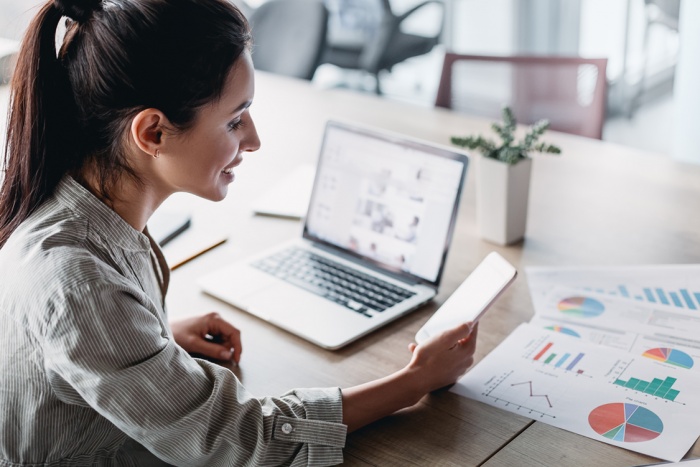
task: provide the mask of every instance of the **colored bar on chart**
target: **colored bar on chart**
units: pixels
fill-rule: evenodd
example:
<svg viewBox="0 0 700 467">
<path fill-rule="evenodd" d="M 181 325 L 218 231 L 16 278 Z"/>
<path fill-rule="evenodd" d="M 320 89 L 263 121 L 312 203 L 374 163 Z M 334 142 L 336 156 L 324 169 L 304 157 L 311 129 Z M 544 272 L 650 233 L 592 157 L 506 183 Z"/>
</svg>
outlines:
<svg viewBox="0 0 700 467">
<path fill-rule="evenodd" d="M 647 300 L 653 303 L 656 303 L 656 300 L 650 288 L 645 288 L 643 289 L 646 296 Z"/>
<path fill-rule="evenodd" d="M 635 295 L 635 299 L 641 301 L 645 299 L 640 295 Z"/>
<path fill-rule="evenodd" d="M 644 392 L 651 395 L 654 395 L 663 382 L 661 379 L 655 378 L 654 378 L 648 388 Z"/>
<path fill-rule="evenodd" d="M 691 297 L 687 289 L 681 289 L 680 291 L 689 309 L 695 310 L 698 308 L 697 307 L 693 302 Z"/>
<path fill-rule="evenodd" d="M 551 353 L 548 358 L 544 361 L 545 364 L 549 364 L 556 356 L 557 354 L 555 353 Z"/>
<path fill-rule="evenodd" d="M 555 365 L 555 368 L 559 368 L 569 357 L 570 355 L 568 352 L 561 357 Z"/>
<path fill-rule="evenodd" d="M 535 356 L 533 360 L 535 361 L 539 360 L 552 346 L 553 344 L 554 343 L 550 342 Z"/>
<path fill-rule="evenodd" d="M 641 380 L 640 380 L 636 378 L 629 378 L 629 379 L 625 385 L 625 387 L 632 389 L 634 389 Z"/>
<path fill-rule="evenodd" d="M 667 298 L 664 291 L 660 288 L 656 288 L 656 292 L 662 304 L 669 305 L 670 303 Z"/>
<path fill-rule="evenodd" d="M 637 378 L 631 378 L 627 381 L 620 379 L 615 380 L 614 384 L 619 386 L 638 391 L 654 396 L 673 401 L 679 395 L 680 391 L 671 388 L 676 381 L 676 378 L 668 377 L 664 380 L 654 378 L 651 383 Z"/>
<path fill-rule="evenodd" d="M 675 382 L 676 380 L 675 378 L 667 377 L 661 385 L 655 392 L 654 395 L 660 397 L 664 398 Z"/>
<path fill-rule="evenodd" d="M 567 367 L 566 370 L 568 371 L 572 370 L 577 363 L 583 358 L 584 354 L 585 353 L 579 353 L 574 359 Z"/>
<path fill-rule="evenodd" d="M 683 306 L 677 293 L 673 292 L 670 292 L 669 294 L 675 306 L 679 307 L 683 307 Z"/>
<path fill-rule="evenodd" d="M 700 303 L 700 293 L 696 292 L 694 292 L 694 296 L 697 302 Z"/>
<path fill-rule="evenodd" d="M 629 297 L 629 293 L 625 285 L 619 285 L 618 288 L 622 296 L 627 297 Z"/>
<path fill-rule="evenodd" d="M 605 290 L 603 289 L 596 289 L 596 293 L 597 292 L 602 294 L 605 293 Z"/>
</svg>

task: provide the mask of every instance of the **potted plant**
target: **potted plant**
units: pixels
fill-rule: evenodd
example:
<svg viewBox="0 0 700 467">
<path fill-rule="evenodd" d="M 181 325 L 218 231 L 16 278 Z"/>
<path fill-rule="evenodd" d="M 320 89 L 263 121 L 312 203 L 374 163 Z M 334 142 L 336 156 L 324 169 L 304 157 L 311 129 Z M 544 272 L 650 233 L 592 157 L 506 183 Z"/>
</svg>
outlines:
<svg viewBox="0 0 700 467">
<path fill-rule="evenodd" d="M 452 143 L 459 146 L 477 150 L 484 156 L 479 159 L 477 178 L 477 198 L 476 203 L 477 223 L 482 238 L 503 245 L 514 243 L 524 237 L 526 225 L 530 176 L 532 160 L 529 155 L 533 152 L 560 154 L 561 150 L 556 146 L 538 141 L 548 128 L 550 123 L 546 120 L 541 120 L 532 125 L 522 140 L 517 141 L 514 134 L 517 124 L 511 109 L 505 106 L 502 111 L 503 123 L 493 123 L 492 128 L 502 141 L 500 145 L 481 136 L 452 137 Z"/>
</svg>

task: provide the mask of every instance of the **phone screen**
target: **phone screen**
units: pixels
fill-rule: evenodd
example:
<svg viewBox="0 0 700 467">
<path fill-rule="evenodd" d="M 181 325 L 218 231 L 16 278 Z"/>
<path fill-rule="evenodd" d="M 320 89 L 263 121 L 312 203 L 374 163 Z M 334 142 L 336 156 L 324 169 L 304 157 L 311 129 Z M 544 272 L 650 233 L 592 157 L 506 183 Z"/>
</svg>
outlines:
<svg viewBox="0 0 700 467">
<path fill-rule="evenodd" d="M 514 279 L 517 273 L 516 269 L 497 253 L 493 251 L 480 263 L 458 288 L 432 316 L 416 335 L 417 342 L 420 343 L 430 337 L 463 323 L 470 322 L 476 322 L 481 316 L 497 298 L 500 294 Z"/>
</svg>

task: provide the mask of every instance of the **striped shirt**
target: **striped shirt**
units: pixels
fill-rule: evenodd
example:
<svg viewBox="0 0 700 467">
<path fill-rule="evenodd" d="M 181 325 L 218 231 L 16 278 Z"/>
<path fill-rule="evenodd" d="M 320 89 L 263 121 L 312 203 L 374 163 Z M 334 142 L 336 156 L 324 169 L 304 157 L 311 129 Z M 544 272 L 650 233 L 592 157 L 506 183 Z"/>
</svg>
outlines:
<svg viewBox="0 0 700 467">
<path fill-rule="evenodd" d="M 256 398 L 247 392 L 229 369 L 192 357 L 175 343 L 167 321 L 164 299 L 169 273 L 159 249 L 148 235 L 137 231 L 73 179 L 66 176 L 53 195 L 14 232 L 0 253 L 0 466 L 35 465 L 208 465 L 333 465 L 341 462 L 347 427 L 342 424 L 342 397 L 339 389 L 297 389 L 277 398 Z"/>
</svg>

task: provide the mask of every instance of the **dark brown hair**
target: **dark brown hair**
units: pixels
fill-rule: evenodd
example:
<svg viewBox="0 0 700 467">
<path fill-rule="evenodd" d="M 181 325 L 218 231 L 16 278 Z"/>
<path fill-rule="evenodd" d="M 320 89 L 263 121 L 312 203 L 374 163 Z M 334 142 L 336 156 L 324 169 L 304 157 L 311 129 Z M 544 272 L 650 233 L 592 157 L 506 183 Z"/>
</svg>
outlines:
<svg viewBox="0 0 700 467">
<path fill-rule="evenodd" d="M 54 190 L 61 179 L 68 173 L 78 176 L 87 163 L 96 170 L 99 195 L 109 200 L 110 186 L 123 174 L 135 175 L 126 162 L 122 140 L 132 118 L 143 109 L 156 108 L 162 111 L 179 132 L 187 130 L 193 122 L 198 109 L 220 96 L 232 65 L 249 45 L 251 39 L 248 24 L 238 9 L 226 0 L 52 0 L 45 5 L 31 23 L 22 43 L 13 77 L 5 152 L 5 176 L 0 189 L 0 248 L 11 234 Z M 68 17 L 63 45 L 56 51 L 56 30 L 63 17 Z"/>
</svg>

